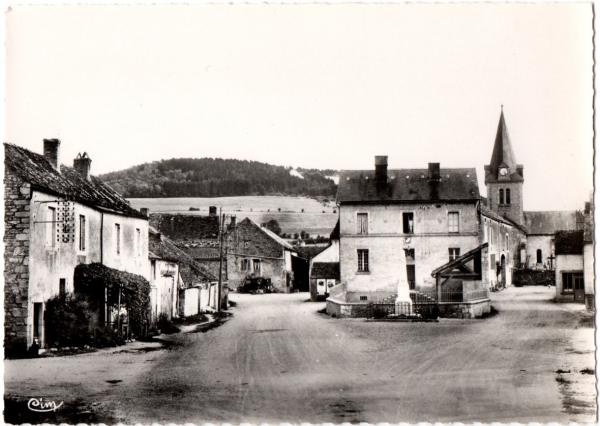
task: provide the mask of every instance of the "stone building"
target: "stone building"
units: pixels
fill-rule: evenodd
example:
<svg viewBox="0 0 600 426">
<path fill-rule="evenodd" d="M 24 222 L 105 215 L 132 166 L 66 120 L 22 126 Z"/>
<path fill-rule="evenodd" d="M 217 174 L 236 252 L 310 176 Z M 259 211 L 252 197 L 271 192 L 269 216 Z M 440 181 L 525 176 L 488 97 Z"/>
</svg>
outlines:
<svg viewBox="0 0 600 426">
<path fill-rule="evenodd" d="M 557 231 L 576 229 L 577 212 L 526 212 L 523 207 L 524 166 L 516 162 L 503 111 L 500 116 L 489 165 L 484 166 L 487 197 L 480 196 L 476 171 L 472 168 L 440 168 L 439 163 L 429 163 L 428 169 L 407 169 L 387 170 L 387 156 L 375 156 L 375 168 L 370 170 L 343 171 L 340 176 L 337 198 L 340 222 L 340 286 L 333 291 L 328 299 L 328 310 L 339 315 L 353 315 L 352 311 L 365 312 L 360 306 L 371 302 L 383 304 L 392 303 L 399 294 L 409 291 L 413 301 L 423 296 L 449 299 L 454 288 L 461 288 L 461 295 L 452 295 L 451 299 L 470 303 L 474 309 L 466 312 L 467 316 L 485 312 L 490 303 L 485 291 L 501 289 L 512 284 L 512 276 L 515 269 L 531 267 L 551 268 L 554 257 L 554 235 Z M 469 286 L 439 283 L 440 273 L 449 274 L 461 273 L 469 276 Z M 475 264 L 487 270 L 476 274 L 472 270 Z"/>
<path fill-rule="evenodd" d="M 206 301 L 202 300 L 203 289 L 215 292 L 218 278 L 212 275 L 185 252 L 179 248 L 169 239 L 153 228 L 149 226 L 149 249 L 150 271 L 149 279 L 151 287 L 150 297 L 151 301 L 152 318 L 155 322 L 162 313 L 169 319 L 179 316 L 188 316 L 197 314 L 203 306 L 211 306 L 207 296 L 211 293 L 205 294 Z M 213 296 L 212 307 L 216 308 L 215 298 Z"/>
<path fill-rule="evenodd" d="M 305 265 L 306 261 L 298 256 L 296 250 L 287 242 L 265 227 L 260 226 L 249 218 L 245 219 L 229 228 L 227 235 L 227 273 L 229 280 L 229 285 L 232 289 L 236 289 L 249 277 L 260 277 L 270 279 L 272 284 L 278 291 L 285 292 L 295 291 L 294 275 Z"/>
<path fill-rule="evenodd" d="M 5 174 L 4 178 L 5 212 L 5 273 L 5 345 L 7 354 L 23 351 L 37 338 L 44 347 L 44 311 L 46 301 L 51 297 L 73 291 L 74 268 L 79 264 L 100 263 L 111 268 L 148 277 L 148 222 L 145 216 L 131 207 L 124 198 L 90 174 L 91 160 L 85 153 L 74 159 L 72 168 L 60 164 L 60 141 L 56 139 L 45 139 L 43 156 L 12 144 L 5 144 Z"/>
</svg>

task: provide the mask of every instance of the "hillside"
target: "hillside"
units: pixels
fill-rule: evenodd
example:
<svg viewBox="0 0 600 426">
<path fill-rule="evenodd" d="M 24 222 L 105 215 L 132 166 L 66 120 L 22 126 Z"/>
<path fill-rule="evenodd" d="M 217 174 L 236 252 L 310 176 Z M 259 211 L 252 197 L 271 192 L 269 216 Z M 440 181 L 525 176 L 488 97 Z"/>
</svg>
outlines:
<svg viewBox="0 0 600 426">
<path fill-rule="evenodd" d="M 297 169 L 252 161 L 229 159 L 199 158 L 182 158 L 164 160 L 138 165 L 121 171 L 111 172 L 98 177 L 126 197 L 146 198 L 151 197 L 213 197 L 259 195 L 295 195 L 335 197 L 336 185 L 329 177 L 337 174 L 335 170 Z"/>
</svg>

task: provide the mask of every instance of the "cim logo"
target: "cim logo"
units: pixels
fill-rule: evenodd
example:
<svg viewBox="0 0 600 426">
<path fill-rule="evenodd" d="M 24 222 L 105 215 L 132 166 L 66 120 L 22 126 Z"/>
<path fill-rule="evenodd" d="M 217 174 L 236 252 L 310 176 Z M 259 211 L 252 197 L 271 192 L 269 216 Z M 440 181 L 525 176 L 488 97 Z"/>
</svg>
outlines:
<svg viewBox="0 0 600 426">
<path fill-rule="evenodd" d="M 31 411 L 38 412 L 48 412 L 55 411 L 63 405 L 63 401 L 57 404 L 55 401 L 48 400 L 44 402 L 43 398 L 31 398 L 28 402 L 27 406 Z"/>
</svg>

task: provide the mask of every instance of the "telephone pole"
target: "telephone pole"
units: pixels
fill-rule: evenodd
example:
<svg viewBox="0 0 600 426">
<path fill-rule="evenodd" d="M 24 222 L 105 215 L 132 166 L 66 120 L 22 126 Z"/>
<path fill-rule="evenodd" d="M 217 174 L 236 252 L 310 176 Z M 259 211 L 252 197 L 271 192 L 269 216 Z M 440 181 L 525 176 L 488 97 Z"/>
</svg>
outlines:
<svg viewBox="0 0 600 426">
<path fill-rule="evenodd" d="M 219 217 L 220 221 L 219 226 L 219 272 L 217 294 L 217 312 L 220 313 L 221 311 L 221 296 L 222 278 L 223 256 L 223 238 L 224 230 L 225 216 L 222 212 L 222 208 L 220 208 Z"/>
</svg>

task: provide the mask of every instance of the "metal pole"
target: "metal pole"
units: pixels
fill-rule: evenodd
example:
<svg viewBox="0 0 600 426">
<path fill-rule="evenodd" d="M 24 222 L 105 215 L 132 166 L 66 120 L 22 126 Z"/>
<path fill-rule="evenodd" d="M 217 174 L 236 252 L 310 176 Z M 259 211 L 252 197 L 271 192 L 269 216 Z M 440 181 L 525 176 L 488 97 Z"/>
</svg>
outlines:
<svg viewBox="0 0 600 426">
<path fill-rule="evenodd" d="M 223 226 L 225 219 L 225 215 L 222 214 L 222 208 L 220 208 L 220 213 L 219 236 L 219 272 L 217 294 L 217 312 L 221 312 L 221 295 L 222 277 L 223 255 Z"/>
</svg>

